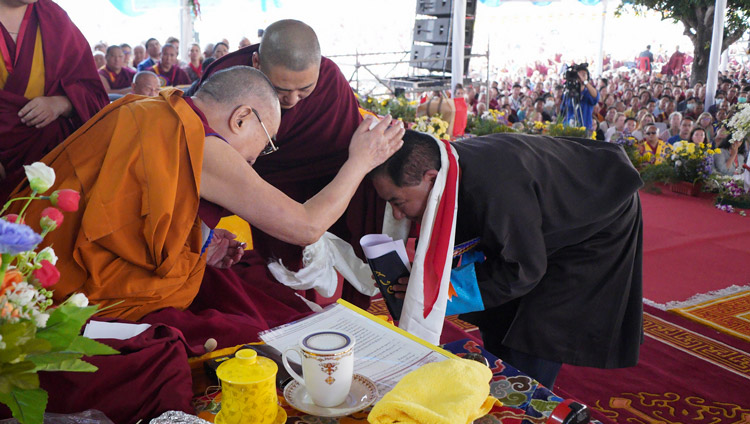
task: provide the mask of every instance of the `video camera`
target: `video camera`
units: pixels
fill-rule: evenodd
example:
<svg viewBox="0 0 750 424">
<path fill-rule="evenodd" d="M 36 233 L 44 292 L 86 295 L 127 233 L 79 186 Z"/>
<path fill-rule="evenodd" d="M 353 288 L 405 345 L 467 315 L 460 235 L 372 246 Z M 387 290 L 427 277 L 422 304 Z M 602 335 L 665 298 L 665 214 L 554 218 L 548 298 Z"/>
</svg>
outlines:
<svg viewBox="0 0 750 424">
<path fill-rule="evenodd" d="M 588 63 L 584 63 L 578 64 L 573 63 L 567 70 L 564 77 L 565 81 L 564 88 L 571 93 L 581 93 L 581 82 L 577 72 L 584 70 L 588 72 Z"/>
</svg>

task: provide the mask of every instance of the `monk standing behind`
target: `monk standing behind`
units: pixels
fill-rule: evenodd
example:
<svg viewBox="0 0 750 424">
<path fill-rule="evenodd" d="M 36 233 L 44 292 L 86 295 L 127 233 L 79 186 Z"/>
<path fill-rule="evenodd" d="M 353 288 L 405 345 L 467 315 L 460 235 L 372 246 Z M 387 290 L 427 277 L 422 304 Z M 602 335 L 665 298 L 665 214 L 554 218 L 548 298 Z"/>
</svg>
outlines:
<svg viewBox="0 0 750 424">
<path fill-rule="evenodd" d="M 330 181 L 347 158 L 348 147 L 352 134 L 361 121 L 357 100 L 346 78 L 335 63 L 320 55 L 320 46 L 314 30 L 302 22 L 294 20 L 282 20 L 272 24 L 265 30 L 260 44 L 252 45 L 231 53 L 212 63 L 204 72 L 201 82 L 218 70 L 237 65 L 251 65 L 265 74 L 276 89 L 282 110 L 281 123 L 277 137 L 279 153 L 259 159 L 253 168 L 268 182 L 295 200 L 302 202 L 310 198 Z M 329 230 L 349 242 L 359 251 L 359 238 L 366 233 L 379 232 L 385 203 L 380 201 L 370 183 L 366 182 L 360 188 L 350 204 L 345 216 Z M 266 257 L 280 258 L 285 266 L 295 270 L 301 266 L 301 248 L 280 241 L 253 227 L 253 247 Z M 344 295 L 362 306 L 370 300 L 346 284 L 344 288 Z"/>
<path fill-rule="evenodd" d="M 8 195 L 24 177 L 22 165 L 37 161 L 108 103 L 107 95 L 97 73 L 88 43 L 60 6 L 49 0 L 0 0 L 0 120 L 0 203 L 4 203 Z"/>
<path fill-rule="evenodd" d="M 178 66 L 177 51 L 175 47 L 171 44 L 166 44 L 162 47 L 161 60 L 156 64 L 150 68 L 144 69 L 157 74 L 162 82 L 161 86 L 172 86 L 187 85 L 191 83 L 191 81 L 185 71 Z"/>
<path fill-rule="evenodd" d="M 100 78 L 108 94 L 126 94 L 131 92 L 131 85 L 136 72 L 132 69 L 125 66 L 125 56 L 120 46 L 114 45 L 107 48 L 107 52 L 105 56 L 106 60 L 106 64 L 104 68 L 98 70 Z"/>
<path fill-rule="evenodd" d="M 71 188 L 83 193 L 79 210 L 65 216 L 65 224 L 45 239 L 44 245 L 55 245 L 61 278 L 53 293 L 57 303 L 75 291 L 84 292 L 93 303 L 113 306 L 103 314 L 133 320 L 166 307 L 186 308 L 197 294 L 207 264 L 228 267 L 242 256 L 242 247 L 227 234 L 211 239 L 206 222 L 199 217 L 199 209 L 223 207 L 280 240 L 302 246 L 313 243 L 341 216 L 365 174 L 389 157 L 401 145 L 402 127 L 389 127 L 389 117 L 369 131 L 370 121 L 362 123 L 352 137 L 349 156 L 332 182 L 304 204 L 297 203 L 261 179 L 251 166 L 259 156 L 276 151 L 271 135 L 276 133 L 280 119 L 279 103 L 272 87 L 260 71 L 240 66 L 217 73 L 204 83 L 194 97 L 185 99 L 177 89 L 162 90 L 157 98 L 127 96 L 109 105 L 42 160 L 56 171 L 55 189 Z M 36 223 L 42 208 L 30 205 L 27 221 Z"/>
</svg>

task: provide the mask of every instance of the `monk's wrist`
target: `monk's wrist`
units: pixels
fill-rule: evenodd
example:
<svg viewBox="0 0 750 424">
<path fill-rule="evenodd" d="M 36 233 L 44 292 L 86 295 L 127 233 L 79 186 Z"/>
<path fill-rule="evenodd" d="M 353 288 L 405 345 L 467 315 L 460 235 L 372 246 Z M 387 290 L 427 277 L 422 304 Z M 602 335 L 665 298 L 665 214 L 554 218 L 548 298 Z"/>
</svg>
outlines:
<svg viewBox="0 0 750 424">
<path fill-rule="evenodd" d="M 65 96 L 53 96 L 50 98 L 54 100 L 56 112 L 58 112 L 58 116 L 71 117 L 73 110 L 72 104 L 69 99 Z"/>
</svg>

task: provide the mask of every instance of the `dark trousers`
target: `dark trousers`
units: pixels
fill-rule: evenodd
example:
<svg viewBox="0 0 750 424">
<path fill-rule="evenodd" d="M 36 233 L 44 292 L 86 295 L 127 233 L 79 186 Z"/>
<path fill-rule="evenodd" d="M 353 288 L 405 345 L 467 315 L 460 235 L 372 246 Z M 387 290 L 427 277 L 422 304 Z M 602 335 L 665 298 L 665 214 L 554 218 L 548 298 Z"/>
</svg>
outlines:
<svg viewBox="0 0 750 424">
<path fill-rule="evenodd" d="M 480 328 L 481 333 L 484 343 L 484 348 L 507 363 L 533 378 L 551 390 L 563 363 L 543 359 L 533 355 L 513 349 L 502 344 L 503 335 L 498 335 L 497 332 L 491 330 L 487 331 Z"/>
</svg>

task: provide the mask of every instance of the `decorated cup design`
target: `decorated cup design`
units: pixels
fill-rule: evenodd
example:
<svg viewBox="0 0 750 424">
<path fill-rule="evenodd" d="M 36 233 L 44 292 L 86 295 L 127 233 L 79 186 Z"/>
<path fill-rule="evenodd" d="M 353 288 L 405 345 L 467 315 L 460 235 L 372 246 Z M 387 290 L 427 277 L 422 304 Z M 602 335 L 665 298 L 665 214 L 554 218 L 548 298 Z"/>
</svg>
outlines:
<svg viewBox="0 0 750 424">
<path fill-rule="evenodd" d="M 297 346 L 287 348 L 283 354 L 283 363 L 288 372 L 300 385 L 304 386 L 309 396 L 316 405 L 323 407 L 334 407 L 344 402 L 350 390 L 352 382 L 354 357 L 353 350 L 355 342 L 352 336 L 340 331 L 332 330 L 322 330 L 307 335 L 301 338 Z M 288 351 L 295 351 L 301 359 L 303 376 L 299 376 L 288 364 Z"/>
</svg>

